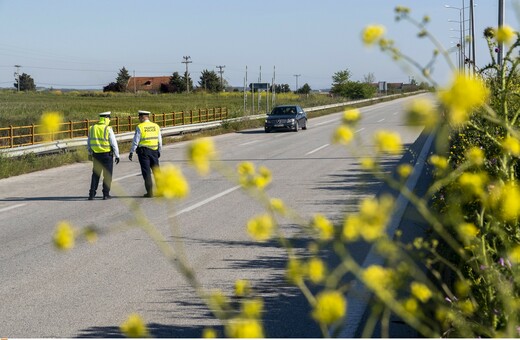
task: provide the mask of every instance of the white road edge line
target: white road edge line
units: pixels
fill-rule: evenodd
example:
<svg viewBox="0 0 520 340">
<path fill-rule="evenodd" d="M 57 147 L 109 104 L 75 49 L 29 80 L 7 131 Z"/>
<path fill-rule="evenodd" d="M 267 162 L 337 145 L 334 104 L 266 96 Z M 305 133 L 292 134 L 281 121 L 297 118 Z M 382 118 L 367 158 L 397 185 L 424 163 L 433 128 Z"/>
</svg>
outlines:
<svg viewBox="0 0 520 340">
<path fill-rule="evenodd" d="M 210 202 L 226 195 L 240 188 L 240 186 L 236 186 L 217 194 L 191 206 L 181 210 L 173 214 L 172 217 L 174 217 L 187 212 L 191 211 L 204 205 Z"/>
<path fill-rule="evenodd" d="M 324 145 L 319 147 L 313 150 L 306 153 L 305 155 L 309 155 L 318 151 L 329 146 L 331 144 L 326 144 Z"/>
<path fill-rule="evenodd" d="M 27 203 L 20 203 L 22 204 L 18 204 L 11 206 L 3 208 L 0 209 L 0 213 L 8 211 L 14 209 L 27 205 Z"/>
</svg>

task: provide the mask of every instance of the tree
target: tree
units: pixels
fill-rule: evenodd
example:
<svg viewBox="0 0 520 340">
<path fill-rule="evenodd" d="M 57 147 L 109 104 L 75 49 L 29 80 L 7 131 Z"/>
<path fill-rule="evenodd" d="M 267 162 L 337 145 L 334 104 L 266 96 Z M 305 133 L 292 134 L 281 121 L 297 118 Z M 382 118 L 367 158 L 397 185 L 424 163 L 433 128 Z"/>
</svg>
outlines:
<svg viewBox="0 0 520 340">
<path fill-rule="evenodd" d="M 116 79 L 116 83 L 119 84 L 121 91 L 118 92 L 125 92 L 127 88 L 128 82 L 129 78 L 130 80 L 130 75 L 128 71 L 124 66 L 121 70 L 120 68 L 118 75 Z"/>
<path fill-rule="evenodd" d="M 279 84 L 275 85 L 275 93 L 287 93 L 291 91 L 290 88 L 291 87 L 287 84 Z"/>
<path fill-rule="evenodd" d="M 173 90 L 172 92 L 178 93 L 185 92 L 186 90 L 186 80 L 182 78 L 178 72 L 174 72 L 170 78 L 169 83 L 172 86 Z"/>
<path fill-rule="evenodd" d="M 206 69 L 202 71 L 200 79 L 198 83 L 200 87 L 209 92 L 219 92 L 222 90 L 220 82 L 220 79 L 214 70 L 210 71 Z"/>
<path fill-rule="evenodd" d="M 15 88 L 20 90 L 21 91 L 35 91 L 36 87 L 34 81 L 31 76 L 25 73 L 23 73 L 19 76 L 19 80 L 17 77 L 15 80 L 14 86 Z"/>
<path fill-rule="evenodd" d="M 186 85 L 189 85 L 189 89 L 193 89 L 193 82 L 189 74 L 190 73 L 184 72 L 184 74 L 182 78 L 181 78 L 184 84 L 184 91 L 187 91 Z"/>
<path fill-rule="evenodd" d="M 336 72 L 333 76 L 333 82 L 331 90 L 331 93 L 352 99 L 360 99 L 371 98 L 375 94 L 376 90 L 372 85 L 368 83 L 364 83 L 356 82 L 350 80 L 351 72 L 347 69 L 340 71 Z"/>
<path fill-rule="evenodd" d="M 375 77 L 373 73 L 369 73 L 366 75 L 364 75 L 364 80 L 363 82 L 367 84 L 371 84 L 375 83 Z"/>
<path fill-rule="evenodd" d="M 122 92 L 122 89 L 120 84 L 115 82 L 111 82 L 111 83 L 104 87 L 103 88 L 103 92 Z"/>
<path fill-rule="evenodd" d="M 311 88 L 306 82 L 301 88 L 296 91 L 296 93 L 301 94 L 309 94 L 311 92 Z"/>
</svg>

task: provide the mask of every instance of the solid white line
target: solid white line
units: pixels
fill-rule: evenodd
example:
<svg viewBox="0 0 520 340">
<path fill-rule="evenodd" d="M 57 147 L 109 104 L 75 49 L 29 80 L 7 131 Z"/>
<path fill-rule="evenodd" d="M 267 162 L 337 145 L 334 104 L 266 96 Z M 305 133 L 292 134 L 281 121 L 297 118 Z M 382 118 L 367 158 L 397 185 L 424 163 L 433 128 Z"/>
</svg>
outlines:
<svg viewBox="0 0 520 340">
<path fill-rule="evenodd" d="M 313 126 L 317 126 L 327 124 L 333 122 L 340 122 L 340 120 L 336 119 L 332 120 L 330 120 L 319 123 L 313 124 Z"/>
<path fill-rule="evenodd" d="M 128 178 L 137 176 L 141 174 L 142 173 L 136 173 L 128 175 L 122 177 L 116 178 L 118 179 L 113 179 L 113 181 L 118 181 Z"/>
<path fill-rule="evenodd" d="M 382 122 L 386 119 L 382 118 L 384 119 L 380 119 L 379 121 L 376 122 L 380 123 L 378 122 Z"/>
<path fill-rule="evenodd" d="M 27 203 L 23 203 L 19 204 L 8 207 L 0 209 L 0 213 L 14 209 L 27 205 Z"/>
<path fill-rule="evenodd" d="M 361 128 L 356 131 L 354 132 L 357 133 L 361 131 L 365 130 L 365 128 Z"/>
<path fill-rule="evenodd" d="M 305 155 L 309 155 L 318 151 L 324 148 L 325 148 L 331 144 L 326 144 L 324 145 L 319 147 L 305 154 Z"/>
<path fill-rule="evenodd" d="M 183 213 L 185 213 L 191 211 L 204 205 L 210 202 L 226 195 L 240 188 L 240 186 L 236 186 L 217 194 L 202 201 L 191 206 L 181 210 L 172 215 L 173 216 L 177 216 Z"/>
<path fill-rule="evenodd" d="M 256 143 L 260 141 L 258 140 L 253 140 L 255 141 L 250 141 L 245 143 L 239 144 L 239 146 L 243 146 Z"/>
</svg>

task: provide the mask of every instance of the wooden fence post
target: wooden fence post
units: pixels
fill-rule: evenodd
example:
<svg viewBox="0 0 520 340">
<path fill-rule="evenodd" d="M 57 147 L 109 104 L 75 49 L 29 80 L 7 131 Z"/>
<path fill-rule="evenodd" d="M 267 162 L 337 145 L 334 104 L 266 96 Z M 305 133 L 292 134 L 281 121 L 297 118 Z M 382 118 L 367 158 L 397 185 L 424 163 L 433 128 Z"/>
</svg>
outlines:
<svg viewBox="0 0 520 340">
<path fill-rule="evenodd" d="M 11 125 L 9 125 L 9 131 L 10 143 L 10 147 L 13 148 L 14 146 L 14 138 L 13 134 L 14 134 L 13 126 Z"/>
</svg>

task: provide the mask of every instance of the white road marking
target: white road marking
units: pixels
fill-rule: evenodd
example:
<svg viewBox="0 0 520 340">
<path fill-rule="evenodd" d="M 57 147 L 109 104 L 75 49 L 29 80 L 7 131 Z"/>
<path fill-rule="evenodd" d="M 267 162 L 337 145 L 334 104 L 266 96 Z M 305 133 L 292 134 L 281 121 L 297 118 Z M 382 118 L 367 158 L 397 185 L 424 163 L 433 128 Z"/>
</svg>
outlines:
<svg viewBox="0 0 520 340">
<path fill-rule="evenodd" d="M 240 188 L 240 186 L 236 186 L 222 192 L 197 203 L 191 206 L 181 210 L 173 214 L 172 216 L 177 216 L 184 213 L 191 211 L 204 205 L 210 202 L 226 195 Z"/>
<path fill-rule="evenodd" d="M 253 144 L 259 142 L 259 140 L 253 140 L 255 141 L 244 142 L 246 143 L 239 144 L 239 146 L 243 146 Z"/>
<path fill-rule="evenodd" d="M 134 177 L 142 174 L 140 173 L 136 173 L 132 174 L 124 176 L 114 179 L 112 180 L 115 181 L 119 181 L 127 178 Z"/>
<path fill-rule="evenodd" d="M 356 131 L 354 132 L 357 133 L 361 131 L 365 130 L 365 128 L 361 128 Z"/>
<path fill-rule="evenodd" d="M 377 121 L 379 123 L 384 121 L 386 119 L 384 118 Z"/>
<path fill-rule="evenodd" d="M 11 206 L 3 208 L 0 209 L 0 213 L 14 209 L 27 205 L 26 203 L 20 203 L 22 204 L 18 204 Z"/>
<path fill-rule="evenodd" d="M 315 124 L 313 124 L 313 126 L 317 126 L 327 124 L 332 122 L 336 122 L 337 123 L 341 121 L 337 119 L 333 119 L 335 120 L 330 120 Z"/>
<path fill-rule="evenodd" d="M 309 155 L 318 151 L 324 148 L 325 148 L 331 144 L 326 144 L 324 145 L 319 147 L 313 150 L 306 153 L 305 155 Z"/>
</svg>

